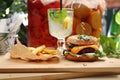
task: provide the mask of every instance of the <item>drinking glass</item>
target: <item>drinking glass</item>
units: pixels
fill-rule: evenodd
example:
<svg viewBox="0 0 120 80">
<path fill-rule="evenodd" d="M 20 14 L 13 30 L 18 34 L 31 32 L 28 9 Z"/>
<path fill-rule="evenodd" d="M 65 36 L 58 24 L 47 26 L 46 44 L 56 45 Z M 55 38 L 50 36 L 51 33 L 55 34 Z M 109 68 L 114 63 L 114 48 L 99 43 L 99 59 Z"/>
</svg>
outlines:
<svg viewBox="0 0 120 80">
<path fill-rule="evenodd" d="M 58 48 L 56 48 L 60 51 L 61 51 L 65 48 L 65 44 L 64 41 L 65 43 L 65 38 L 71 34 L 72 32 L 73 20 L 74 12 L 73 14 L 73 9 L 69 8 L 62 8 L 62 10 L 58 8 L 52 8 L 48 9 L 48 19 L 49 31 L 50 35 L 58 39 L 57 44 Z"/>
</svg>

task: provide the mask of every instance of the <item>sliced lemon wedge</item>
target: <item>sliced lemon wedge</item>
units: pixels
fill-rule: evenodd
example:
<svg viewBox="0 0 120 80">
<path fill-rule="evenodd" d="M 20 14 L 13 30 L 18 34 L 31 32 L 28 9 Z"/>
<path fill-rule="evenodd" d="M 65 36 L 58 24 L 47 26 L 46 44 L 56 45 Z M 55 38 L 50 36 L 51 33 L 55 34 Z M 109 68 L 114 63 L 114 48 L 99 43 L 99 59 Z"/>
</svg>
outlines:
<svg viewBox="0 0 120 80">
<path fill-rule="evenodd" d="M 64 30 L 68 29 L 69 25 L 70 17 L 66 17 L 63 22 L 63 28 Z"/>
</svg>

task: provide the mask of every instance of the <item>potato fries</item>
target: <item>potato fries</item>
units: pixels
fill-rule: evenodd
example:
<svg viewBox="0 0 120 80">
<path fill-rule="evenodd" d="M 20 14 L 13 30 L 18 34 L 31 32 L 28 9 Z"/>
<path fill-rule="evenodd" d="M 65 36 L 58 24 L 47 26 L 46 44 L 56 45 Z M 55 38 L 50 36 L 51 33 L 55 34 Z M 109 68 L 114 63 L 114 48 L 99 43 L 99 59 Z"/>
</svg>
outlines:
<svg viewBox="0 0 120 80">
<path fill-rule="evenodd" d="M 38 47 L 33 50 L 32 53 L 36 54 L 40 52 L 40 53 L 47 47 L 44 45 L 42 45 Z"/>
<path fill-rule="evenodd" d="M 27 47 L 19 42 L 18 40 L 17 43 L 17 44 L 11 47 L 10 52 L 10 57 L 13 58 L 20 59 L 28 61 L 36 61 L 40 60 L 45 61 L 50 59 L 51 60 L 53 58 L 57 58 L 59 57 L 53 54 L 57 51 L 56 50 L 49 48 L 51 49 L 48 48 L 44 45 L 42 45 L 36 48 L 32 47 Z"/>
<path fill-rule="evenodd" d="M 57 50 L 48 48 L 44 45 L 42 45 L 36 48 L 30 47 L 28 47 L 28 48 L 32 53 L 37 55 L 44 54 L 56 54 L 57 52 Z"/>
<path fill-rule="evenodd" d="M 31 52 L 36 49 L 32 47 L 28 47 L 28 48 Z"/>
<path fill-rule="evenodd" d="M 44 53 L 55 54 L 57 53 L 57 50 L 51 49 L 47 49 L 46 47 L 43 51 Z"/>
</svg>

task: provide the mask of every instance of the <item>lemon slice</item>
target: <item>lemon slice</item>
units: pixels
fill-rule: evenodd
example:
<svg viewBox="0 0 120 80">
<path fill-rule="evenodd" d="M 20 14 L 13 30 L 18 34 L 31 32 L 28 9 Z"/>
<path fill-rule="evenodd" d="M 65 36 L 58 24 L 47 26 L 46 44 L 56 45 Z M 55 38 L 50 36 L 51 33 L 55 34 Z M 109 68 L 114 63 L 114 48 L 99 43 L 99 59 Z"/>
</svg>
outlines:
<svg viewBox="0 0 120 80">
<path fill-rule="evenodd" d="M 66 17 L 63 22 L 63 28 L 64 30 L 68 29 L 70 20 L 70 17 Z"/>
<path fill-rule="evenodd" d="M 116 13 L 115 18 L 116 23 L 120 25 L 120 10 Z"/>
</svg>

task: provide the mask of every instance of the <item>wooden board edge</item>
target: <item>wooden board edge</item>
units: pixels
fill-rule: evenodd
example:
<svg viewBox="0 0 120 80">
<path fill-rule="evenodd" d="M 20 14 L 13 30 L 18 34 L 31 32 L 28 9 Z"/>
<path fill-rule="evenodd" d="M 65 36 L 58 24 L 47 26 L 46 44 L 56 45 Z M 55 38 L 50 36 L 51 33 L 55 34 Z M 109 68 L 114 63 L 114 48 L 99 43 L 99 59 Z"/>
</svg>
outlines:
<svg viewBox="0 0 120 80">
<path fill-rule="evenodd" d="M 111 67 L 113 68 L 105 67 L 107 68 L 103 68 L 97 67 L 99 68 L 18 68 L 20 69 L 16 68 L 6 68 L 8 69 L 4 68 L 0 69 L 0 73 L 23 73 L 21 72 L 28 73 L 34 73 L 39 72 L 40 73 L 44 73 L 57 72 L 55 73 L 62 72 L 83 72 L 81 73 L 90 72 L 95 72 L 93 73 L 98 72 L 98 73 L 101 72 L 105 72 L 109 73 L 107 72 L 112 73 L 119 73 L 120 71 L 120 67 L 113 67 L 115 68 Z"/>
<path fill-rule="evenodd" d="M 11 78 L 1 79 L 0 80 L 51 80 L 62 79 L 66 79 L 79 78 L 87 77 L 100 76 L 112 75 L 116 75 L 120 74 L 120 73 L 91 73 L 87 72 L 89 73 L 55 73 L 47 74 L 46 72 L 46 75 L 40 75 L 34 76 L 20 77 Z M 42 74 L 41 72 L 40 74 Z"/>
</svg>

